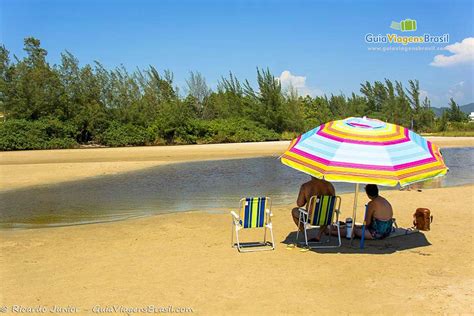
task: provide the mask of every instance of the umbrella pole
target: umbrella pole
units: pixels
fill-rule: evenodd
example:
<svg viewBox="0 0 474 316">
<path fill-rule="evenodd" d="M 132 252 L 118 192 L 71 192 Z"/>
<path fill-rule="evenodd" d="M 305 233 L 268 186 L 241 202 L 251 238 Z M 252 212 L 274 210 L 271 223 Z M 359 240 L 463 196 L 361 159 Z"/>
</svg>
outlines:
<svg viewBox="0 0 474 316">
<path fill-rule="evenodd" d="M 357 207 L 359 188 L 359 183 L 356 183 L 355 186 L 355 192 L 353 208 L 353 218 L 352 229 L 351 240 L 350 244 L 352 245 L 353 238 L 354 238 L 355 231 L 356 215 L 357 211 Z"/>
</svg>

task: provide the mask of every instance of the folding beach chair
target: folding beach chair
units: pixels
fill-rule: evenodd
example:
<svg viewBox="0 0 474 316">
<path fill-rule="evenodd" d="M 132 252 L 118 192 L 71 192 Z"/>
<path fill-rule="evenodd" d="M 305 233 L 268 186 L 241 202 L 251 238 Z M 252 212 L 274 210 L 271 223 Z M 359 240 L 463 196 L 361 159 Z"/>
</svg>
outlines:
<svg viewBox="0 0 474 316">
<path fill-rule="evenodd" d="M 298 227 L 303 224 L 305 240 L 303 244 L 310 248 L 335 248 L 341 246 L 341 235 L 340 231 L 339 218 L 341 199 L 339 196 L 312 196 L 307 206 L 307 209 L 299 208 L 299 223 Z M 331 231 L 329 231 L 329 236 L 326 241 L 312 242 L 308 242 L 307 231 L 309 229 L 317 227 L 319 228 L 327 224 L 329 230 L 332 230 L 333 224 L 336 228 L 338 233 L 338 245 L 321 245 L 324 243 L 328 243 L 331 238 Z M 296 242 L 298 242 L 299 232 L 299 228 L 296 237 Z"/>
<path fill-rule="evenodd" d="M 271 199 L 267 197 L 254 197 L 250 198 L 242 198 L 240 201 L 240 216 L 233 211 L 231 211 L 232 217 L 232 240 L 231 238 L 232 247 L 237 247 L 239 252 L 249 252 L 256 251 L 273 250 L 275 249 L 274 242 L 271 219 L 273 215 L 271 212 Z M 251 242 L 242 243 L 239 239 L 239 231 L 243 229 L 249 229 L 251 228 L 264 228 L 264 235 L 263 242 Z M 267 241 L 267 229 L 270 229 L 271 242 Z M 234 244 L 234 229 L 236 234 L 236 241 Z"/>
</svg>

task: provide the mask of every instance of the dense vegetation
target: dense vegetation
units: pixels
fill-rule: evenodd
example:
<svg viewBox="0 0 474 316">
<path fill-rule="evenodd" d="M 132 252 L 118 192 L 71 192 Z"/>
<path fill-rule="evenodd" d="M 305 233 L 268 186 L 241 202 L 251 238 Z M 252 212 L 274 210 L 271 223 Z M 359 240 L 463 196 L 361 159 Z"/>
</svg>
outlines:
<svg viewBox="0 0 474 316">
<path fill-rule="evenodd" d="M 278 79 L 265 69 L 257 69 L 257 88 L 252 87 L 247 80 L 240 81 L 231 73 L 220 80 L 216 91 L 212 91 L 207 85 L 204 77 L 199 72 L 191 72 L 183 95 L 173 83 L 173 74 L 169 71 L 159 73 L 154 66 L 130 73 L 123 66 L 109 71 L 98 62 L 80 67 L 78 60 L 70 52 L 63 52 L 60 65 L 50 65 L 46 60 L 47 53 L 40 45 L 40 41 L 34 38 L 26 38 L 24 44 L 26 55 L 23 59 L 13 58 L 5 47 L 0 46 L 0 105 L 5 119 L 0 125 L 0 150 L 68 148 L 90 143 L 114 146 L 161 144 L 180 144 L 259 141 L 289 139 L 324 122 L 351 116 L 366 116 L 380 119 L 412 128 L 419 132 L 448 131 L 454 124 L 461 129 L 471 129 L 470 124 L 465 124 L 467 117 L 452 99 L 449 109 L 438 120 L 430 107 L 429 99 L 420 100 L 420 88 L 417 80 L 410 80 L 406 88 L 399 81 L 367 82 L 361 84 L 360 95 L 298 96 L 294 89 L 283 90 Z"/>
</svg>

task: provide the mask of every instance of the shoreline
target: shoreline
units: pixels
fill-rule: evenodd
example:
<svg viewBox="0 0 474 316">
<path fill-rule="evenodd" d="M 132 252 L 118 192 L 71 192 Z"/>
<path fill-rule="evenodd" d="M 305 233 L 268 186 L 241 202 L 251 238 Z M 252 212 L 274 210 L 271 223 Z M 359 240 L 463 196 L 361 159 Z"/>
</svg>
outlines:
<svg viewBox="0 0 474 316">
<path fill-rule="evenodd" d="M 229 159 L 250 158 L 273 156 L 277 157 L 283 153 L 289 145 L 290 141 L 278 141 L 276 142 L 236 143 L 196 145 L 159 146 L 108 148 L 97 148 L 54 150 L 0 152 L 0 192 L 40 185 L 56 184 L 61 182 L 79 180 L 100 176 L 118 174 L 126 172 L 141 170 L 170 163 Z M 474 147 L 474 137 L 428 137 L 428 139 L 442 148 L 463 147 Z"/>
<path fill-rule="evenodd" d="M 288 147 L 289 141 L 277 142 L 197 145 L 159 146 L 104 148 L 72 149 L 8 152 L 0 152 L 0 176 L 2 180 L 0 184 L 0 192 L 40 185 L 56 184 L 67 181 L 81 180 L 98 176 L 111 175 L 140 170 L 167 164 L 200 161 L 278 156 Z"/>
<path fill-rule="evenodd" d="M 207 144 L 200 144 L 157 146 L 112 147 L 99 147 L 67 149 L 36 150 L 14 151 L 0 151 L 0 165 L 65 163 L 72 162 L 102 162 L 125 161 L 172 161 L 177 158 L 181 161 L 190 161 L 201 160 L 212 157 L 215 159 L 222 159 L 230 156 L 235 157 L 257 157 L 261 155 L 267 156 L 272 154 L 279 155 L 289 146 L 290 141 L 269 141 L 267 142 L 227 143 Z M 430 136 L 424 138 L 441 148 L 474 147 L 474 137 L 456 137 Z M 135 151 L 141 157 L 130 157 L 129 151 Z M 198 156 L 189 157 L 187 153 L 198 154 Z"/>
<path fill-rule="evenodd" d="M 228 214 L 228 211 L 220 210 L 202 209 L 191 209 L 179 211 L 164 211 L 161 213 L 154 213 L 135 215 L 136 216 L 119 217 L 101 221 L 99 220 L 95 220 L 83 222 L 45 225 L 27 224 L 18 224 L 21 226 L 5 227 L 0 227 L 0 232 L 5 231 L 16 231 L 27 230 L 63 228 L 88 225 L 104 225 L 117 223 L 125 221 L 130 221 L 158 217 L 173 214 L 181 214 L 184 216 L 187 214 L 198 214 L 217 215 Z M 474 193 L 474 184 L 461 184 L 459 185 L 430 188 L 424 188 L 419 191 L 418 190 L 415 185 L 410 191 L 398 189 L 388 190 L 380 189 L 381 195 L 385 195 L 386 192 L 401 192 L 406 191 L 420 192 L 452 188 L 457 188 L 470 190 Z M 285 203 L 280 204 L 274 203 L 273 206 L 279 208 L 286 208 L 290 209 L 294 207 L 289 204 Z M 354 192 L 339 192 L 338 195 L 345 197 L 354 197 Z M 364 213 L 365 209 L 364 205 L 359 203 L 357 210 L 359 214 Z M 360 191 L 359 194 L 359 198 L 364 197 L 364 192 Z"/>
</svg>

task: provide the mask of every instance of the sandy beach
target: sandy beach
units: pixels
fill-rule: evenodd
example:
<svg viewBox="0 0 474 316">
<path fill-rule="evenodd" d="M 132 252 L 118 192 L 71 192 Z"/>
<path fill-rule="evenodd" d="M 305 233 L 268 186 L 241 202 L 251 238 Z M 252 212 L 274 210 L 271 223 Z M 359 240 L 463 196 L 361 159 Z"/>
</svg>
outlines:
<svg viewBox="0 0 474 316">
<path fill-rule="evenodd" d="M 147 306 L 169 308 L 191 308 L 193 313 L 203 315 L 332 314 L 336 313 L 373 314 L 473 314 L 474 273 L 471 225 L 473 221 L 474 185 L 418 191 L 384 191 L 383 195 L 392 202 L 398 224 L 403 227 L 411 227 L 412 215 L 417 206 L 430 208 L 434 217 L 431 231 L 377 241 L 367 241 L 365 250 L 350 247 L 346 239 L 338 250 L 300 252 L 298 248 L 289 250 L 286 246 L 294 240 L 295 227 L 288 214 L 293 202 L 273 208 L 276 251 L 240 254 L 230 246 L 231 218 L 229 214 L 212 214 L 204 212 L 177 213 L 111 223 L 26 230 L 0 230 L 0 308 L 6 307 L 7 314 L 14 314 L 11 307 L 28 308 L 62 308 L 62 315 L 67 310 L 89 315 L 108 308 L 121 308 L 120 316 Z M 68 181 L 140 169 L 167 163 L 197 160 L 222 159 L 278 155 L 287 147 L 288 142 L 127 148 L 17 152 L 0 153 L 1 186 L 3 190 Z M 474 146 L 474 138 L 436 138 L 431 140 L 442 147 L 461 146 Z M 353 194 L 343 194 L 342 219 L 352 214 Z M 246 236 L 249 240 L 259 237 L 259 231 L 252 231 Z M 361 206 L 367 198 L 360 194 Z"/>
<path fill-rule="evenodd" d="M 121 305 L 126 307 L 159 306 L 191 307 L 196 314 L 208 315 L 237 314 L 251 315 L 274 314 L 329 314 L 336 313 L 397 314 L 430 314 L 473 313 L 474 283 L 472 233 L 474 186 L 460 187 L 419 191 L 390 191 L 385 194 L 393 203 L 399 224 L 406 227 L 411 224 L 411 216 L 415 208 L 422 206 L 431 208 L 434 218 L 431 231 L 379 241 L 368 241 L 364 250 L 349 248 L 347 240 L 339 250 L 301 252 L 297 249 L 287 250 L 285 244 L 293 240 L 295 228 L 289 217 L 290 206 L 275 208 L 273 217 L 276 245 L 276 251 L 240 254 L 230 246 L 230 215 L 198 212 L 164 215 L 120 222 L 48 229 L 1 231 L 0 253 L 1 291 L 0 306 L 74 306 L 82 314 L 92 314 L 95 306 Z M 343 195 L 342 217 L 348 216 L 351 211 L 352 195 Z M 251 240 L 257 232 L 252 232 L 246 237 Z"/>
</svg>

